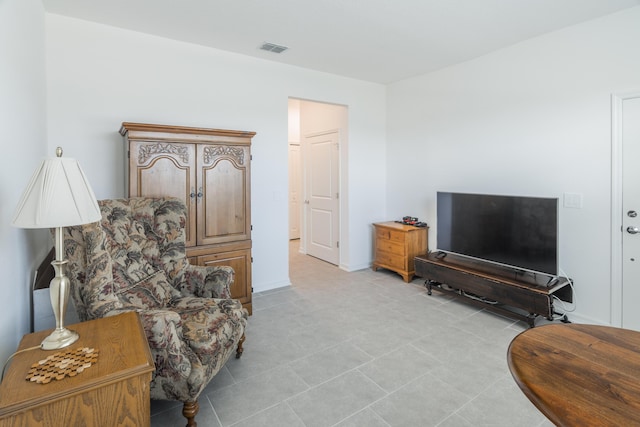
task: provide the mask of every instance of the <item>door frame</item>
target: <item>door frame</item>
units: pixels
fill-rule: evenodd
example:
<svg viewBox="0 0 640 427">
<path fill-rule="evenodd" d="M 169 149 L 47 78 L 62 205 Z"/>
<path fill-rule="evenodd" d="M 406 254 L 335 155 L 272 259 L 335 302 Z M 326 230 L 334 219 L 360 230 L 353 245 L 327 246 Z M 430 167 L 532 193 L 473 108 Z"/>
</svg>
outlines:
<svg viewBox="0 0 640 427">
<path fill-rule="evenodd" d="M 288 157 L 289 195 L 288 199 L 289 215 L 288 227 L 289 231 L 289 240 L 295 239 L 300 240 L 302 237 L 301 224 L 303 224 L 302 218 L 303 210 L 303 202 L 304 196 L 302 188 L 303 181 L 302 174 L 303 170 L 302 163 L 302 154 L 301 149 L 303 145 L 299 142 L 288 142 Z M 291 234 L 296 232 L 291 228 L 292 220 L 291 215 L 297 216 L 297 236 Z M 293 207 L 292 193 L 296 193 L 297 199 Z"/>
<path fill-rule="evenodd" d="M 623 225 L 622 199 L 623 183 L 622 177 L 623 137 L 622 133 L 623 129 L 622 117 L 624 101 L 640 97 L 640 90 L 621 93 L 615 93 L 611 95 L 611 102 L 612 114 L 611 118 L 612 126 L 612 170 L 611 211 L 611 311 L 610 323 L 614 326 L 620 327 L 622 323 L 623 286 L 622 279 L 622 269 L 623 261 L 622 257 Z"/>
</svg>

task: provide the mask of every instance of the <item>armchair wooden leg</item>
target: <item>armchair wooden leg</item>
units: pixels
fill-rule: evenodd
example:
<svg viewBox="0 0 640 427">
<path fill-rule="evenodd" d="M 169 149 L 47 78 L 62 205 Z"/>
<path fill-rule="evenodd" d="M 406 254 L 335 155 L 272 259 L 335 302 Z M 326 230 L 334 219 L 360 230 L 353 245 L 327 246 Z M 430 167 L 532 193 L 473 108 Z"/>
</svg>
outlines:
<svg viewBox="0 0 640 427">
<path fill-rule="evenodd" d="M 243 334 L 239 341 L 237 346 L 236 357 L 238 359 L 241 357 L 244 350 L 243 349 L 243 344 L 246 338 L 244 332 Z"/>
<path fill-rule="evenodd" d="M 197 427 L 197 422 L 195 421 L 195 417 L 199 411 L 199 405 L 197 400 L 192 402 L 184 402 L 182 413 L 187 420 L 187 427 Z"/>
</svg>

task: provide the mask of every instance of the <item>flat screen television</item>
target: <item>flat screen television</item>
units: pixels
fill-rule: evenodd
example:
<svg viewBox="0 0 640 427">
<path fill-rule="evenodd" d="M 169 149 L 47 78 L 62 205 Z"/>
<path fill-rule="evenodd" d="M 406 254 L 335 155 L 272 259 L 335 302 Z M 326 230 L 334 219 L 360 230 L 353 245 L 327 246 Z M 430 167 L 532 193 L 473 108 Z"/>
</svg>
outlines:
<svg viewBox="0 0 640 427">
<path fill-rule="evenodd" d="M 445 254 L 450 253 L 481 260 L 521 270 L 553 276 L 558 276 L 558 198 L 549 198 L 437 192 L 437 249 Z"/>
</svg>

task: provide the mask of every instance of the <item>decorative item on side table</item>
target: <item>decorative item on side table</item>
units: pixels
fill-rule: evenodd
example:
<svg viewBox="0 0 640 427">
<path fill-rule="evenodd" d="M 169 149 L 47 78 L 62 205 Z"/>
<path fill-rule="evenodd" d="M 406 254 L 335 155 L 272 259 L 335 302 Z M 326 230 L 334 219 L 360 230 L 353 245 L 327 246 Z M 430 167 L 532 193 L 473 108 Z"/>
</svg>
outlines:
<svg viewBox="0 0 640 427">
<path fill-rule="evenodd" d="M 426 227 L 429 225 L 425 222 L 421 222 L 417 217 L 409 216 L 404 216 L 401 221 L 399 220 L 398 220 L 394 222 L 406 225 L 411 225 L 417 227 Z"/>
<path fill-rule="evenodd" d="M 50 284 L 51 301 L 56 322 L 56 327 L 52 333 L 41 342 L 41 349 L 52 350 L 66 347 L 78 340 L 79 334 L 64 327 L 64 320 L 70 289 L 70 282 L 65 273 L 66 262 L 64 255 L 63 227 L 92 223 L 101 220 L 101 215 L 96 198 L 78 162 L 71 158 L 62 158 L 62 150 L 59 146 L 56 150 L 56 157 L 45 159 L 32 177 L 16 210 L 12 225 L 22 228 L 55 228 L 55 259 L 52 263 L 56 273 Z"/>
</svg>

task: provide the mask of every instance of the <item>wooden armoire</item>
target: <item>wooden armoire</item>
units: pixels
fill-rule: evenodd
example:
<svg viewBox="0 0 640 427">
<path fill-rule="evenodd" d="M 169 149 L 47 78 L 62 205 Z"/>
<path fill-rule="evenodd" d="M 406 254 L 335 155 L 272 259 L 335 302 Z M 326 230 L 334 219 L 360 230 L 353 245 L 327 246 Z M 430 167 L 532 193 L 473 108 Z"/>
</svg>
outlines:
<svg viewBox="0 0 640 427">
<path fill-rule="evenodd" d="M 195 265 L 228 265 L 235 269 L 235 279 L 231 289 L 232 297 L 239 300 L 248 311 L 252 312 L 251 249 L 250 169 L 251 158 L 250 147 L 254 132 L 186 127 L 124 122 L 119 132 L 124 137 L 126 161 L 126 186 L 129 197 L 173 196 L 182 199 L 187 207 L 186 249 L 190 262 Z"/>
</svg>

